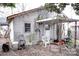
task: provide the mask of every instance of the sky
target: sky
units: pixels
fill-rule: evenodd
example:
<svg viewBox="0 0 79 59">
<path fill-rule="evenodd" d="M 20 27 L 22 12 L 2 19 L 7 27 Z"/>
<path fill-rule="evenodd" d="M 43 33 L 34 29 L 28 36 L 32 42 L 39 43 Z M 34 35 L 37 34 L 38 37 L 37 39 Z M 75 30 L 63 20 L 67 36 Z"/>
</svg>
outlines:
<svg viewBox="0 0 79 59">
<path fill-rule="evenodd" d="M 79 16 L 75 14 L 75 13 L 72 7 L 71 6 L 67 6 L 63 12 L 64 14 L 70 18 L 77 19 L 79 19 Z"/>
<path fill-rule="evenodd" d="M 6 17 L 12 14 L 17 14 L 15 13 L 22 12 L 24 9 L 24 11 L 28 10 L 39 7 L 45 4 L 44 2 L 41 2 L 37 3 L 16 3 L 16 8 L 10 9 L 12 8 L 7 7 L 7 8 L 0 7 L 0 17 Z M 79 19 L 79 16 L 75 14 L 75 13 L 72 7 L 71 6 L 67 6 L 63 12 L 64 14 L 70 18 L 77 19 Z M 30 1 L 29 0 L 29 2 L 30 2 Z M 24 5 L 24 6 L 23 7 L 23 5 Z"/>
</svg>

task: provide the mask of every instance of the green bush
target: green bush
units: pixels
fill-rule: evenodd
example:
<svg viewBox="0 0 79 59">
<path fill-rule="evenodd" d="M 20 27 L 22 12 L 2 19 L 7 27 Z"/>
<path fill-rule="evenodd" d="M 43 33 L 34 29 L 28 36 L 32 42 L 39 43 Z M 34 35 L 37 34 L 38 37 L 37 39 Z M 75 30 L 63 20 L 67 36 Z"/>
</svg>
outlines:
<svg viewBox="0 0 79 59">
<path fill-rule="evenodd" d="M 67 48 L 68 47 L 70 48 L 73 47 L 73 42 L 71 38 L 72 36 L 71 35 L 71 31 L 69 27 L 67 33 L 68 37 L 66 41 Z"/>
<path fill-rule="evenodd" d="M 66 43 L 66 44 L 68 48 L 72 48 L 73 46 L 73 41 L 69 39 Z"/>
</svg>

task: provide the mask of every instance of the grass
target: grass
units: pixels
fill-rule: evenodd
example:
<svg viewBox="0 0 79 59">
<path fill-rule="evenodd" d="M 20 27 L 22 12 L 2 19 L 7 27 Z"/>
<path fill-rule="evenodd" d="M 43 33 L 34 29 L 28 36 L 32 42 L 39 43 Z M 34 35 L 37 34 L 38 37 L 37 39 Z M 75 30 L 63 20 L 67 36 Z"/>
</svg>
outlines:
<svg viewBox="0 0 79 59">
<path fill-rule="evenodd" d="M 76 45 L 79 46 L 79 39 L 76 40 Z M 75 39 L 70 40 L 72 41 L 72 45 L 74 46 Z"/>
</svg>

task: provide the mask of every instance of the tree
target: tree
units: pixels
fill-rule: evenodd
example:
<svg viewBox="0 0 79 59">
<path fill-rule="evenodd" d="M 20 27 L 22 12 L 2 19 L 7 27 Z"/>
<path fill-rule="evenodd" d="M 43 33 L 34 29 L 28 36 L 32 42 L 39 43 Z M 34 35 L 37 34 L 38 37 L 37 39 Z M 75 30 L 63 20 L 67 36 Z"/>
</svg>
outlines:
<svg viewBox="0 0 79 59">
<path fill-rule="evenodd" d="M 0 3 L 0 7 L 6 7 L 15 8 L 15 3 Z M 8 32 L 7 30 L 5 34 Z M 6 37 L 6 39 L 7 39 L 7 38 Z"/>
<path fill-rule="evenodd" d="M 63 11 L 66 6 L 66 5 L 70 5 L 67 3 L 46 3 L 44 7 L 46 7 L 44 8 L 50 12 L 54 11 L 55 12 L 59 14 Z"/>
<path fill-rule="evenodd" d="M 14 8 L 15 7 L 15 3 L 0 3 L 0 6 L 5 7 L 13 7 Z"/>
<path fill-rule="evenodd" d="M 79 3 L 72 3 L 71 5 L 75 11 L 76 14 L 79 15 Z"/>
<path fill-rule="evenodd" d="M 0 7 L 10 7 L 12 11 L 12 8 L 15 8 L 15 3 L 0 3 Z"/>
</svg>

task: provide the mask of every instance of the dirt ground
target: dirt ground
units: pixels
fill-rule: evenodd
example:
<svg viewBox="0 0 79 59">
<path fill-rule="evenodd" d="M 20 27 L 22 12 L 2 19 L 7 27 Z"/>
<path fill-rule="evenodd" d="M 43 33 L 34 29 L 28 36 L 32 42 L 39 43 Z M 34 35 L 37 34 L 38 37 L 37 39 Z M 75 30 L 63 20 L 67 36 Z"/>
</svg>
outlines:
<svg viewBox="0 0 79 59">
<path fill-rule="evenodd" d="M 76 53 L 75 49 L 68 49 L 63 46 L 62 45 L 60 50 L 60 46 L 54 45 L 49 45 L 46 47 L 45 48 L 42 44 L 42 46 L 40 45 L 35 45 L 31 46 L 26 47 L 26 49 L 22 50 L 14 50 L 16 51 L 10 50 L 10 51 L 5 53 L 5 52 L 0 51 L 0 56 L 75 56 L 76 54 Z"/>
<path fill-rule="evenodd" d="M 69 49 L 63 45 L 63 47 L 62 45 L 60 49 L 60 46 L 52 44 L 51 44 L 46 47 L 43 45 L 38 45 L 26 46 L 26 49 L 22 50 L 11 50 L 8 52 L 4 52 L 0 51 L 0 56 L 72 56 L 79 55 L 79 52 L 77 55 L 76 49 L 72 48 L 73 49 Z M 2 44 L 6 42 L 7 40 L 4 38 L 0 38 L 0 44 Z M 77 51 L 79 51 L 78 49 Z"/>
</svg>

